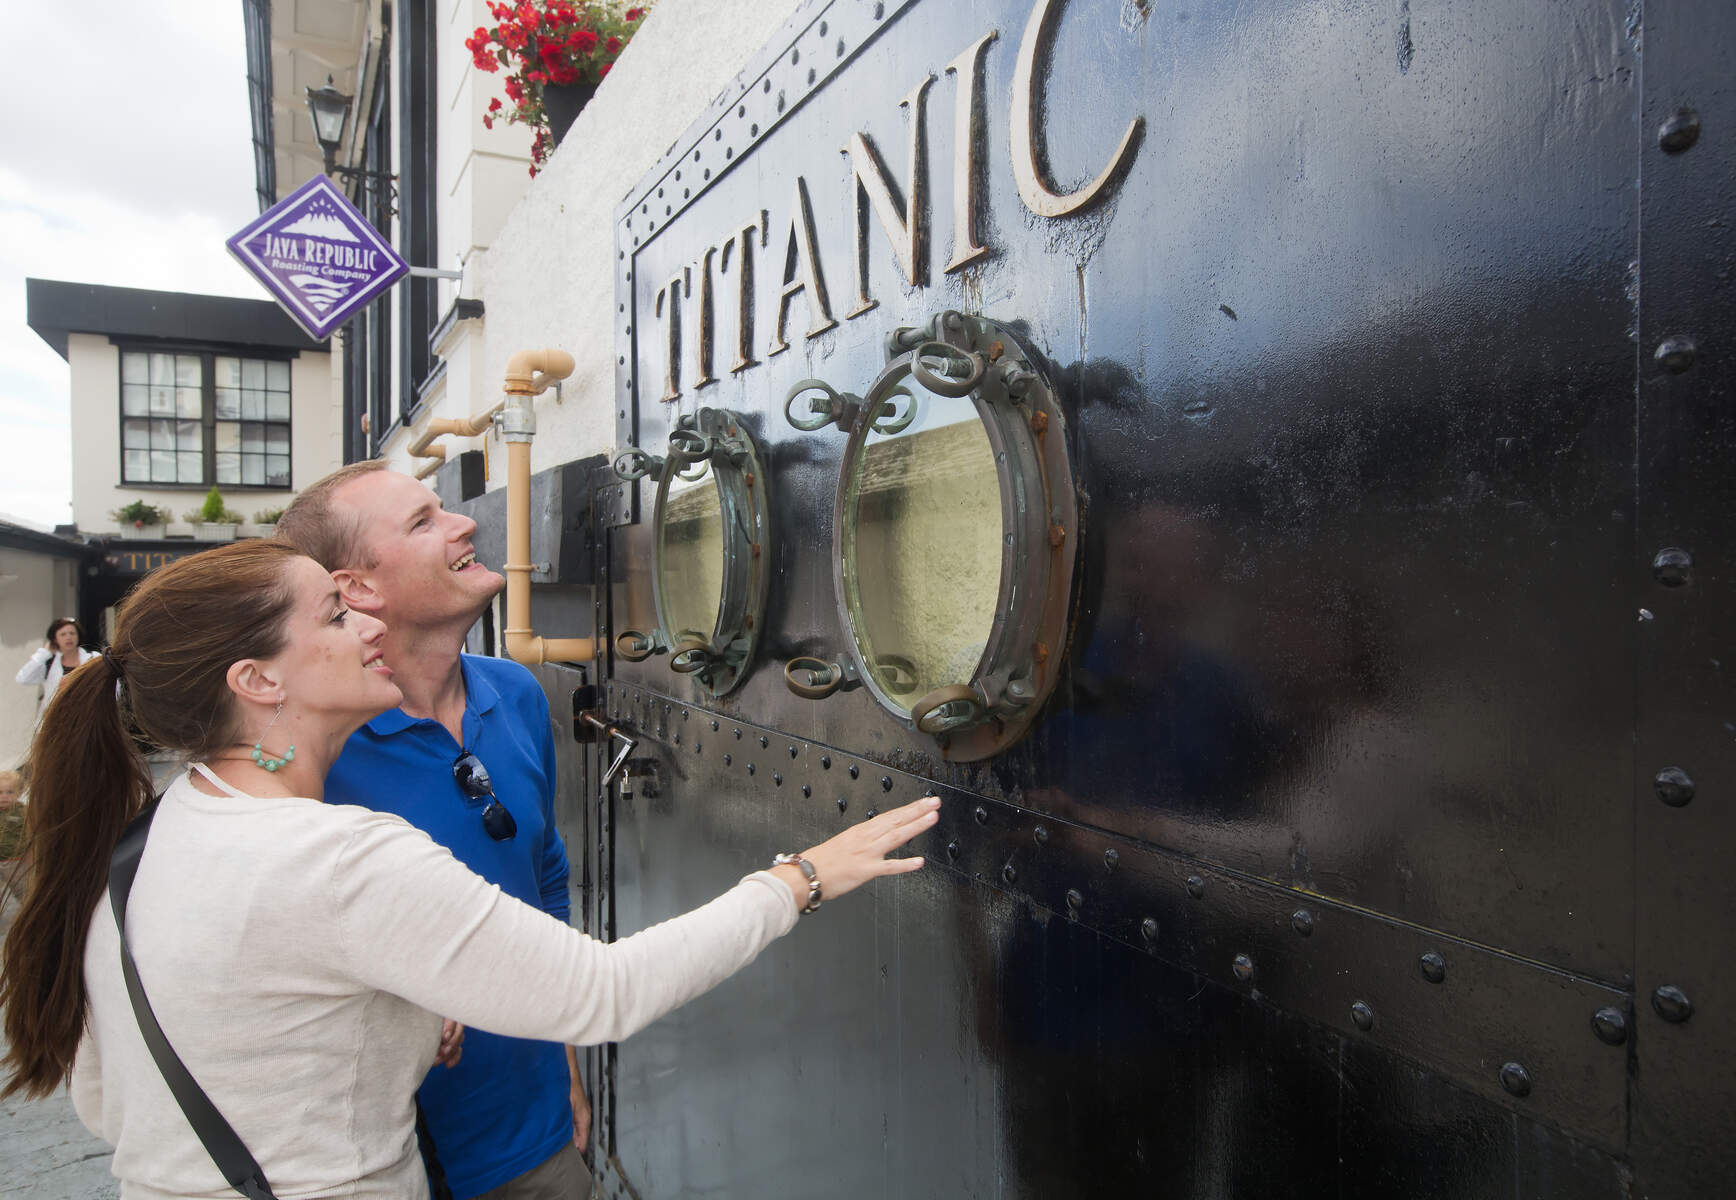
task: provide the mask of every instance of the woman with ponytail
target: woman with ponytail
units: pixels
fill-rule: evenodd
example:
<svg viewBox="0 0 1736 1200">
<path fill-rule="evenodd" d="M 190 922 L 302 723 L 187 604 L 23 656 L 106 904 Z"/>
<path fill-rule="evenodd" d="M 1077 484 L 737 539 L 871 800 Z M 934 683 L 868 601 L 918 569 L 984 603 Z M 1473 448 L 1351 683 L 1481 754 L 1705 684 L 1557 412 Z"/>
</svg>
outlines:
<svg viewBox="0 0 1736 1200">
<path fill-rule="evenodd" d="M 80 1119 L 113 1144 L 123 1197 L 221 1197 L 233 1194 L 156 1066 L 123 981 L 120 937 L 105 892 L 115 845 L 150 802 L 150 779 L 129 730 L 188 755 L 193 764 L 155 806 L 124 913 L 128 943 L 142 989 L 172 1050 L 271 1182 L 247 1195 L 421 1197 L 428 1194 L 415 1134 L 414 1089 L 440 1053 L 442 1015 L 503 1034 L 583 1045 L 621 1039 L 726 978 L 817 905 L 818 884 L 829 901 L 876 877 L 918 869 L 922 859 L 885 857 L 936 821 L 931 797 L 878 816 L 739 884 L 706 906 L 614 944 L 601 944 L 487 885 L 421 833 L 394 816 L 321 801 L 325 771 L 356 727 L 401 701 L 380 651 L 381 623 L 343 609 L 329 573 L 284 544 L 252 540 L 190 556 L 149 575 L 122 605 L 111 650 L 68 675 L 36 735 L 26 841 L 31 885 L 5 946 L 0 988 L 10 1076 L 0 1094 L 45 1095 L 69 1080 Z"/>
</svg>

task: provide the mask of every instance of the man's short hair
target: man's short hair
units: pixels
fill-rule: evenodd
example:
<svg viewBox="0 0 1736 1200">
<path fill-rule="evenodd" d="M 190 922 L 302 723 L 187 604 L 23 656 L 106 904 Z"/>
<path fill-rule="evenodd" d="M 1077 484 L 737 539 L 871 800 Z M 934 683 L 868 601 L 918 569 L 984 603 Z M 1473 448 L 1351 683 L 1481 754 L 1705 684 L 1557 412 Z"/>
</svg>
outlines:
<svg viewBox="0 0 1736 1200">
<path fill-rule="evenodd" d="M 362 513 L 354 507 L 334 503 L 334 494 L 348 482 L 387 468 L 385 460 L 374 459 L 361 461 L 344 466 L 303 489 L 277 521 L 275 536 L 318 562 L 327 570 L 372 568 L 377 561 L 371 549 L 362 543 Z"/>
</svg>

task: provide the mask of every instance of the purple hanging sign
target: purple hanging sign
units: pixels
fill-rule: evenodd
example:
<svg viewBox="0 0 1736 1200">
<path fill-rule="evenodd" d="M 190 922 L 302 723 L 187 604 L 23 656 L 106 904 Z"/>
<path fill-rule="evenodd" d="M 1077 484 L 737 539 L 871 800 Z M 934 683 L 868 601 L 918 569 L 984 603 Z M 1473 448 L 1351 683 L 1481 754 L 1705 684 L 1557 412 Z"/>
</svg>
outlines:
<svg viewBox="0 0 1736 1200">
<path fill-rule="evenodd" d="M 227 240 L 229 250 L 249 272 L 259 279 L 287 312 L 312 337 L 319 341 L 407 272 L 407 263 L 326 176 L 320 173 Z"/>
</svg>

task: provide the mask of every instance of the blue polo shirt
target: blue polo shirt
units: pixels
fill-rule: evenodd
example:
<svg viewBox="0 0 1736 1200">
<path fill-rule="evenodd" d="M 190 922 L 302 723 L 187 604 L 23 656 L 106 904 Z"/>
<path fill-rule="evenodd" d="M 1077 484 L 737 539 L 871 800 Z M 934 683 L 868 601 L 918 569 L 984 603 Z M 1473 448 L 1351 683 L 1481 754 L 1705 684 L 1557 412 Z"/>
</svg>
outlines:
<svg viewBox="0 0 1736 1200">
<path fill-rule="evenodd" d="M 435 720 L 412 718 L 399 708 L 378 716 L 353 734 L 327 778 L 325 800 L 397 814 L 424 831 L 475 872 L 510 895 L 563 920 L 569 920 L 568 861 L 554 820 L 555 758 L 547 698 L 529 671 L 511 660 L 463 655 L 460 660 L 468 699 L 462 723 L 465 746 L 486 765 L 497 799 L 510 810 L 518 826 L 515 838 L 499 842 L 488 837 L 480 816 L 486 801 L 470 799 L 457 785 L 451 768 L 461 752 L 446 729 Z M 465 1200 L 513 1179 L 553 1156 L 572 1136 L 569 1069 L 560 1044 L 504 1037 L 473 1029 L 467 1031 L 460 1063 L 455 1068 L 434 1067 L 417 1093 L 454 1197 Z"/>
</svg>

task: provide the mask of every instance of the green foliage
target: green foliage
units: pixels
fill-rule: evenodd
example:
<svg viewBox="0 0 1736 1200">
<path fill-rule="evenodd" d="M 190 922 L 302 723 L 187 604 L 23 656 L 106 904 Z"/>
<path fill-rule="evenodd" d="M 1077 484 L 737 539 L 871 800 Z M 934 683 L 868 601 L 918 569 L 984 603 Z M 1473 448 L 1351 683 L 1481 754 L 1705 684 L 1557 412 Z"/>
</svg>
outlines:
<svg viewBox="0 0 1736 1200">
<path fill-rule="evenodd" d="M 223 524 L 240 524 L 243 519 L 240 514 L 227 508 L 218 488 L 213 487 L 207 494 L 201 507 L 186 514 L 188 521 L 194 523 Z"/>
<path fill-rule="evenodd" d="M 165 524 L 169 519 L 170 513 L 138 498 L 126 505 L 111 511 L 110 517 L 118 523 L 125 525 L 144 526 Z"/>
<path fill-rule="evenodd" d="M 260 510 L 254 514 L 254 523 L 260 525 L 275 525 L 282 516 L 284 511 L 282 507 Z"/>
</svg>

